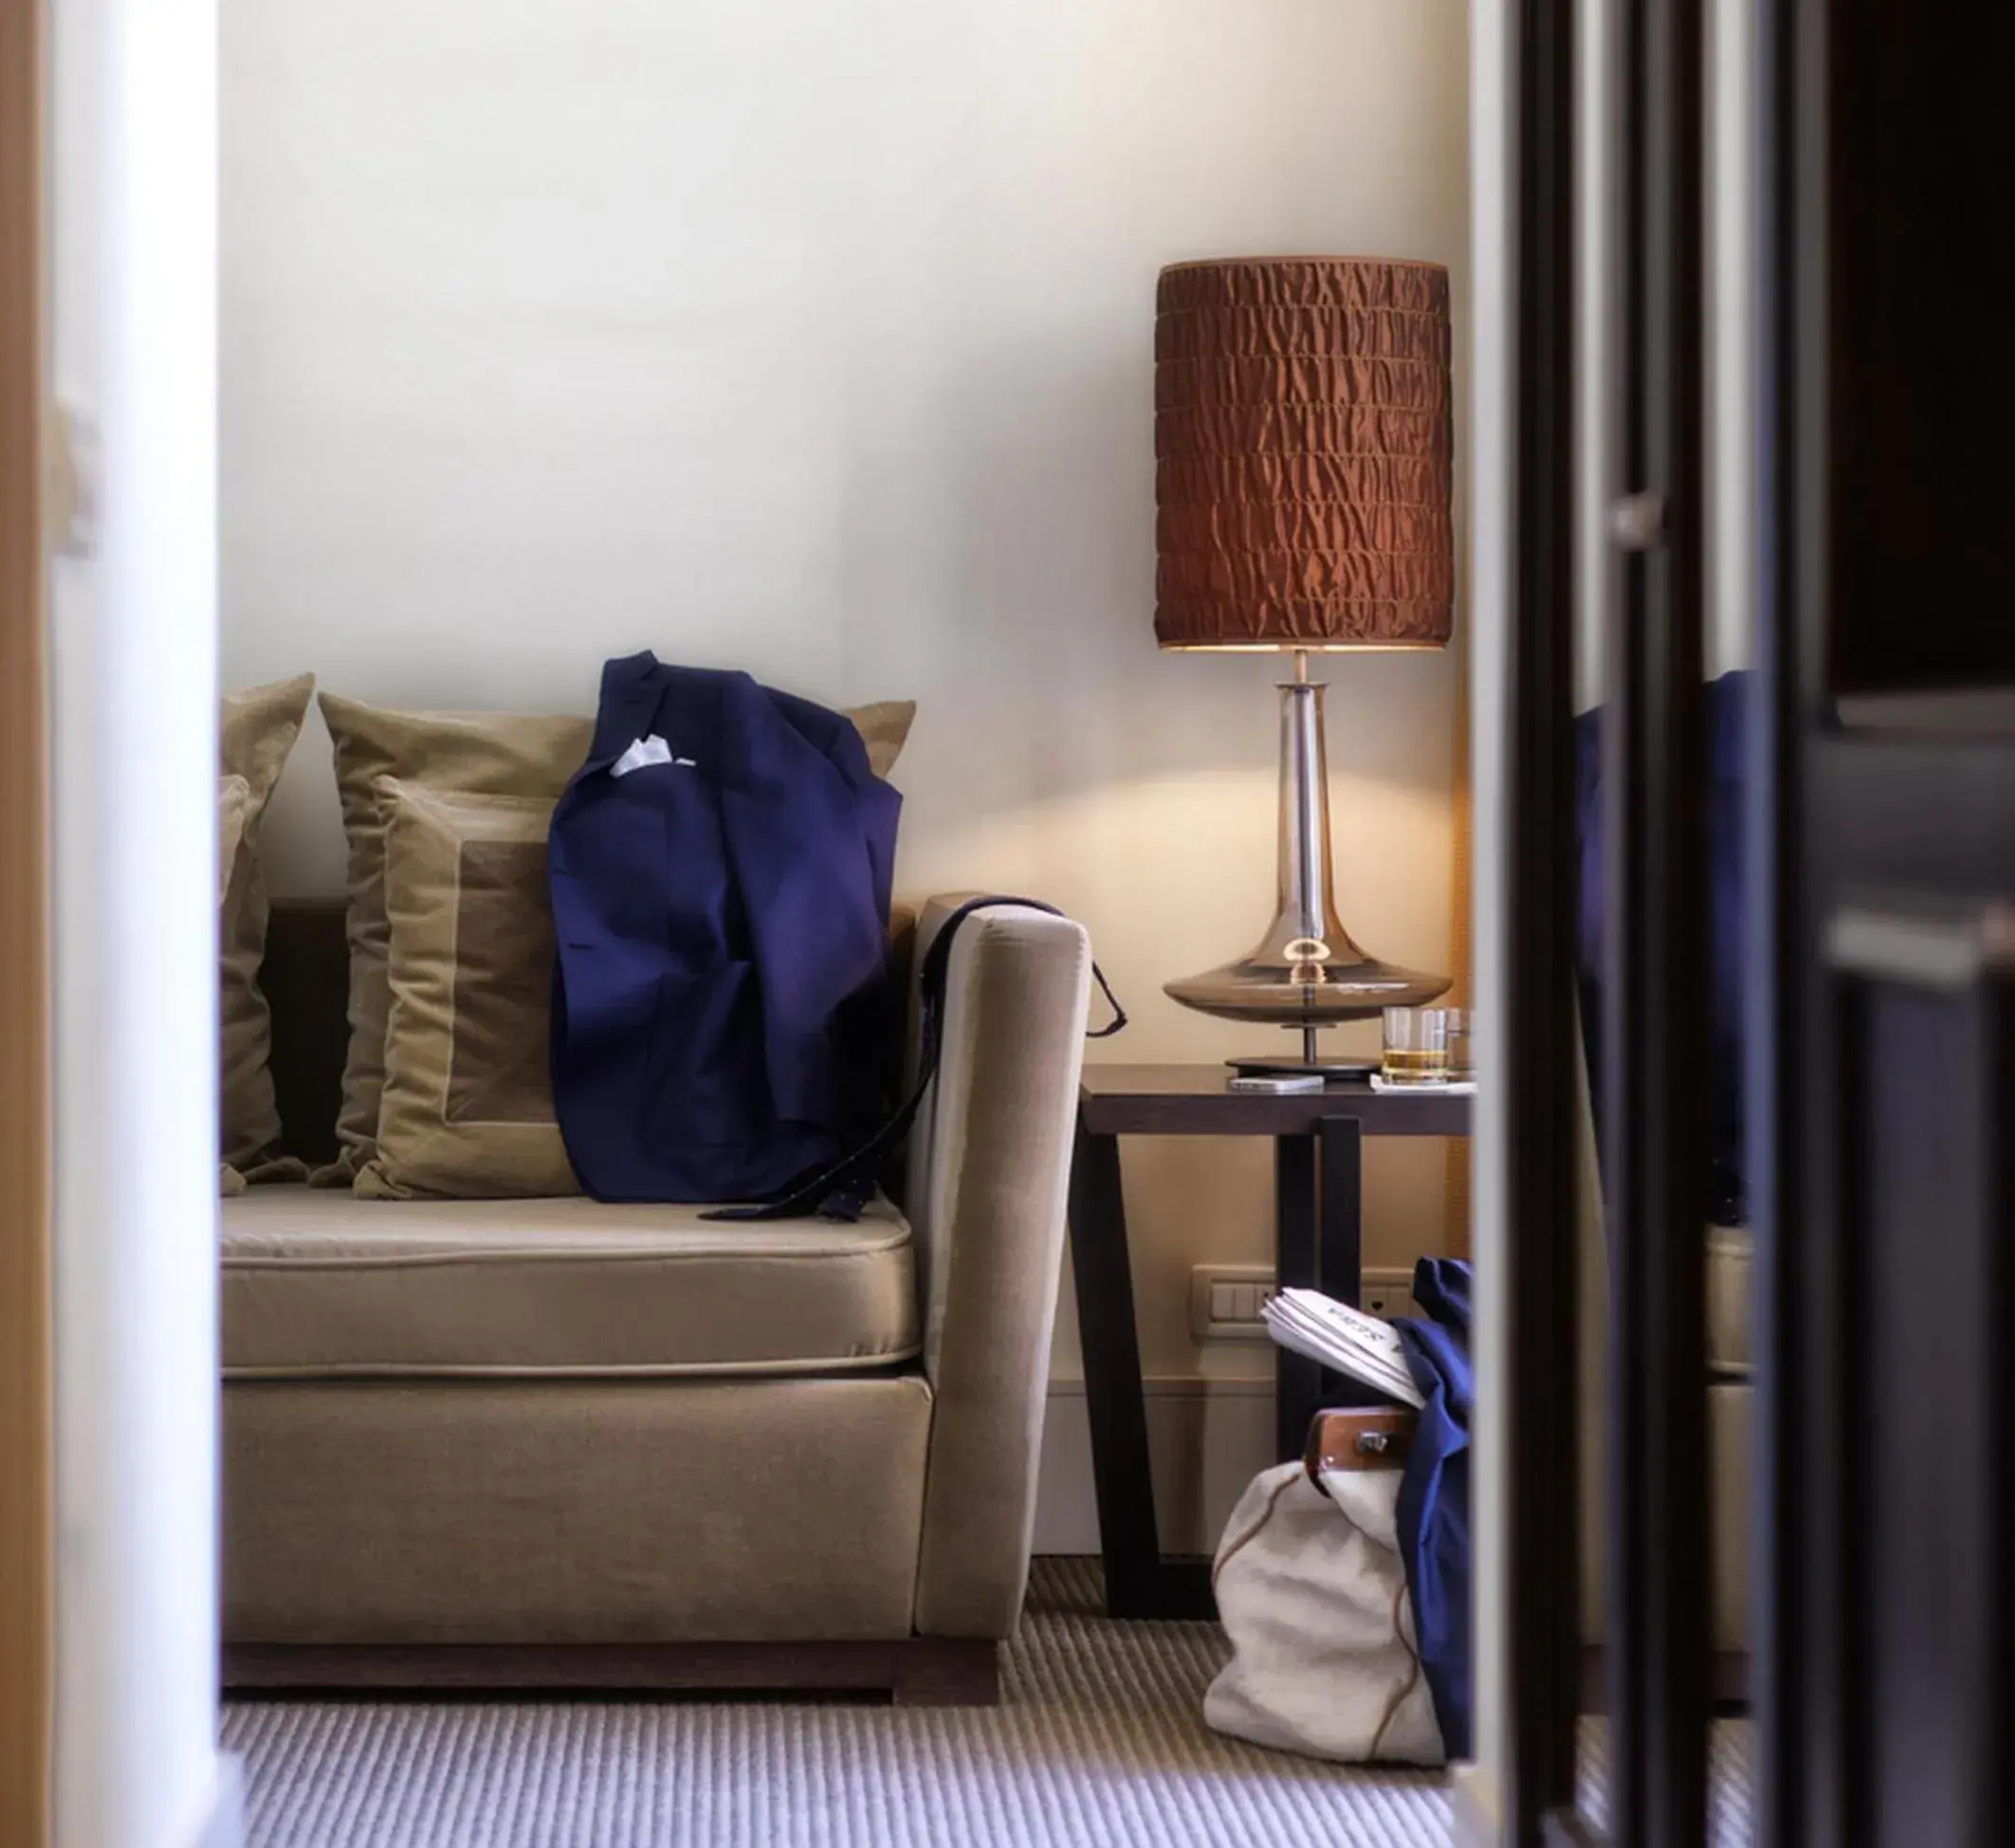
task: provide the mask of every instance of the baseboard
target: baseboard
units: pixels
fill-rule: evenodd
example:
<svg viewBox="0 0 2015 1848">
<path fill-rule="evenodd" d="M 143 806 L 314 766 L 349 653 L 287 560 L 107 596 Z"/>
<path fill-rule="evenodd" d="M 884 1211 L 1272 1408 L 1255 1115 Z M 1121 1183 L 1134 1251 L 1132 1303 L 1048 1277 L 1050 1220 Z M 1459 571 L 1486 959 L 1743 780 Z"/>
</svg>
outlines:
<svg viewBox="0 0 2015 1848">
<path fill-rule="evenodd" d="M 1213 1554 L 1232 1509 L 1253 1476 L 1273 1463 L 1273 1394 L 1272 1381 L 1171 1376 L 1148 1379 L 1145 1391 L 1158 1523 L 1164 1552 Z M 1090 1455 L 1090 1431 L 1082 1380 L 1057 1378 L 1050 1385 L 1037 1493 L 1034 1551 L 1045 1554 L 1092 1554 L 1099 1551 L 1099 1534 Z"/>
<path fill-rule="evenodd" d="M 998 1645 L 988 1638 L 911 1636 L 898 1638 L 821 1641 L 404 1644 L 226 1643 L 222 1651 L 222 1685 L 242 1698 L 306 1691 L 321 1693 L 416 1692 L 446 1699 L 510 1692 L 662 1694 L 672 1692 L 887 1693 L 899 1706 L 994 1705 L 998 1699 Z"/>
</svg>

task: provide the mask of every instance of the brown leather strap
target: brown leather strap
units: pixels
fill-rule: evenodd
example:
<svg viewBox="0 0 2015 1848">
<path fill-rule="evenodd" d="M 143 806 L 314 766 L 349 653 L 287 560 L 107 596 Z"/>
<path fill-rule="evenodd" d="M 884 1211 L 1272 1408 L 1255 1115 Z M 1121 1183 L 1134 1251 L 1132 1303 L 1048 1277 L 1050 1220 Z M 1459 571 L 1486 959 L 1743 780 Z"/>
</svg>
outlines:
<svg viewBox="0 0 2015 1848">
<path fill-rule="evenodd" d="M 1310 1478 L 1318 1481 L 1323 1472 L 1350 1472 L 1403 1468 L 1418 1429 L 1419 1413 L 1411 1408 L 1394 1406 L 1331 1409 L 1318 1414 L 1310 1425 L 1303 1462 Z"/>
</svg>

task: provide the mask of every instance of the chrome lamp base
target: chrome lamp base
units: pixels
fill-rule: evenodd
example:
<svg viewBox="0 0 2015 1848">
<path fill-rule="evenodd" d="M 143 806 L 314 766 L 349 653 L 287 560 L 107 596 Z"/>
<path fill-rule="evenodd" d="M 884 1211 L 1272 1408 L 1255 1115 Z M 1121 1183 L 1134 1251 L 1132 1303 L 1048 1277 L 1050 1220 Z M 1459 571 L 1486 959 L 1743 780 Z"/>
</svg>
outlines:
<svg viewBox="0 0 2015 1848">
<path fill-rule="evenodd" d="M 1366 1076 L 1376 1061 L 1323 1058 L 1316 1036 L 1323 1026 L 1377 1016 L 1384 1008 L 1421 1006 L 1448 990 L 1450 978 L 1400 967 L 1370 957 L 1352 942 L 1337 918 L 1332 892 L 1322 686 L 1307 680 L 1306 654 L 1296 651 L 1296 680 L 1281 686 L 1281 773 L 1278 901 L 1274 920 L 1258 944 L 1244 957 L 1200 975 L 1165 984 L 1164 993 L 1186 1006 L 1219 1017 L 1273 1024 L 1302 1034 L 1301 1057 L 1254 1055 L 1229 1061 L 1243 1072 L 1267 1073 L 1320 1071 L 1334 1076 Z"/>
</svg>

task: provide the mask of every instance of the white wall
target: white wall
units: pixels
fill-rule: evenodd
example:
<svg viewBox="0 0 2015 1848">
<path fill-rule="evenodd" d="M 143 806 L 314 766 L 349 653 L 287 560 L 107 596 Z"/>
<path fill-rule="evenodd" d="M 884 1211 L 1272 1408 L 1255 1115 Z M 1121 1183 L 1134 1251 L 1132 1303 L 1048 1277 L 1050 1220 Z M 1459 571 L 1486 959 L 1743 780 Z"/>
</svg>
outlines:
<svg viewBox="0 0 2015 1848">
<path fill-rule="evenodd" d="M 233 684 L 315 669 L 329 688 L 384 702 L 588 710 L 603 656 L 649 645 L 668 658 L 739 666 L 831 702 L 914 694 L 923 711 L 905 762 L 904 890 L 978 885 L 1042 893 L 1084 917 L 1138 1024 L 1102 1057 L 1212 1059 L 1268 1037 L 1180 1011 L 1159 986 L 1241 951 L 1267 922 L 1273 887 L 1276 663 L 1158 656 L 1152 643 L 1151 345 L 1155 272 L 1167 260 L 1234 252 L 1356 251 L 1446 261 L 1467 303 L 1466 12 L 1459 0 L 760 0 L 673 7 L 631 0 L 232 0 L 224 27 L 223 398 L 224 666 Z M 1453 661 L 1398 656 L 1335 663 L 1330 747 L 1344 914 L 1366 946 L 1417 966 L 1448 965 Z M 1189 1377 L 1204 1365 L 1186 1330 L 1187 1266 L 1268 1252 L 1267 1155 L 1258 1144 L 1162 1144 L 1130 1151 L 1149 1370 Z M 266 833 L 280 890 L 336 889 L 341 849 L 322 733 L 307 732 Z M 1382 1143 L 1369 1151 L 1370 1262 L 1401 1262 L 1442 1242 L 1440 1144 Z"/>
<path fill-rule="evenodd" d="M 58 1675 L 55 1838 L 65 1848 L 190 1848 L 209 1825 L 219 1790 L 215 1733 L 215 19 L 212 0 L 70 0 L 54 9 L 52 361 L 56 393 L 99 431 L 97 543 L 53 571 Z"/>
</svg>

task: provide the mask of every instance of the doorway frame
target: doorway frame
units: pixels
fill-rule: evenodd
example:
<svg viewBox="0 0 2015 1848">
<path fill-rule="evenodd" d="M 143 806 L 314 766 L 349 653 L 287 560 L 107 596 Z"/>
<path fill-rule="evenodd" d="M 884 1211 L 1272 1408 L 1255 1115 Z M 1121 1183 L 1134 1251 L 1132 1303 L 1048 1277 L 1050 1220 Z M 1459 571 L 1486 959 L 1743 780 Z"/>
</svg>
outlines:
<svg viewBox="0 0 2015 1848">
<path fill-rule="evenodd" d="M 1581 1668 L 1580 1460 L 1576 1434 L 1580 1395 L 1575 1140 L 1577 1048 L 1571 982 L 1576 867 L 1565 845 L 1574 839 L 1573 630 L 1575 565 L 1575 0 L 1520 0 L 1510 22 L 1514 282 L 1508 348 L 1511 461 L 1501 897 L 1504 938 L 1505 1282 L 1511 1333 L 1502 1433 L 1511 1500 L 1505 1531 L 1509 1684 L 1501 1842 L 1511 1848 L 1586 1839 L 1575 1808 Z"/>
<path fill-rule="evenodd" d="M 46 7 L 37 0 L 0 0 L 0 1838 L 25 1846 L 48 1840 L 52 1774 L 53 1636 L 53 1424 L 51 1287 L 47 784 L 45 696 L 46 591 Z"/>
</svg>

